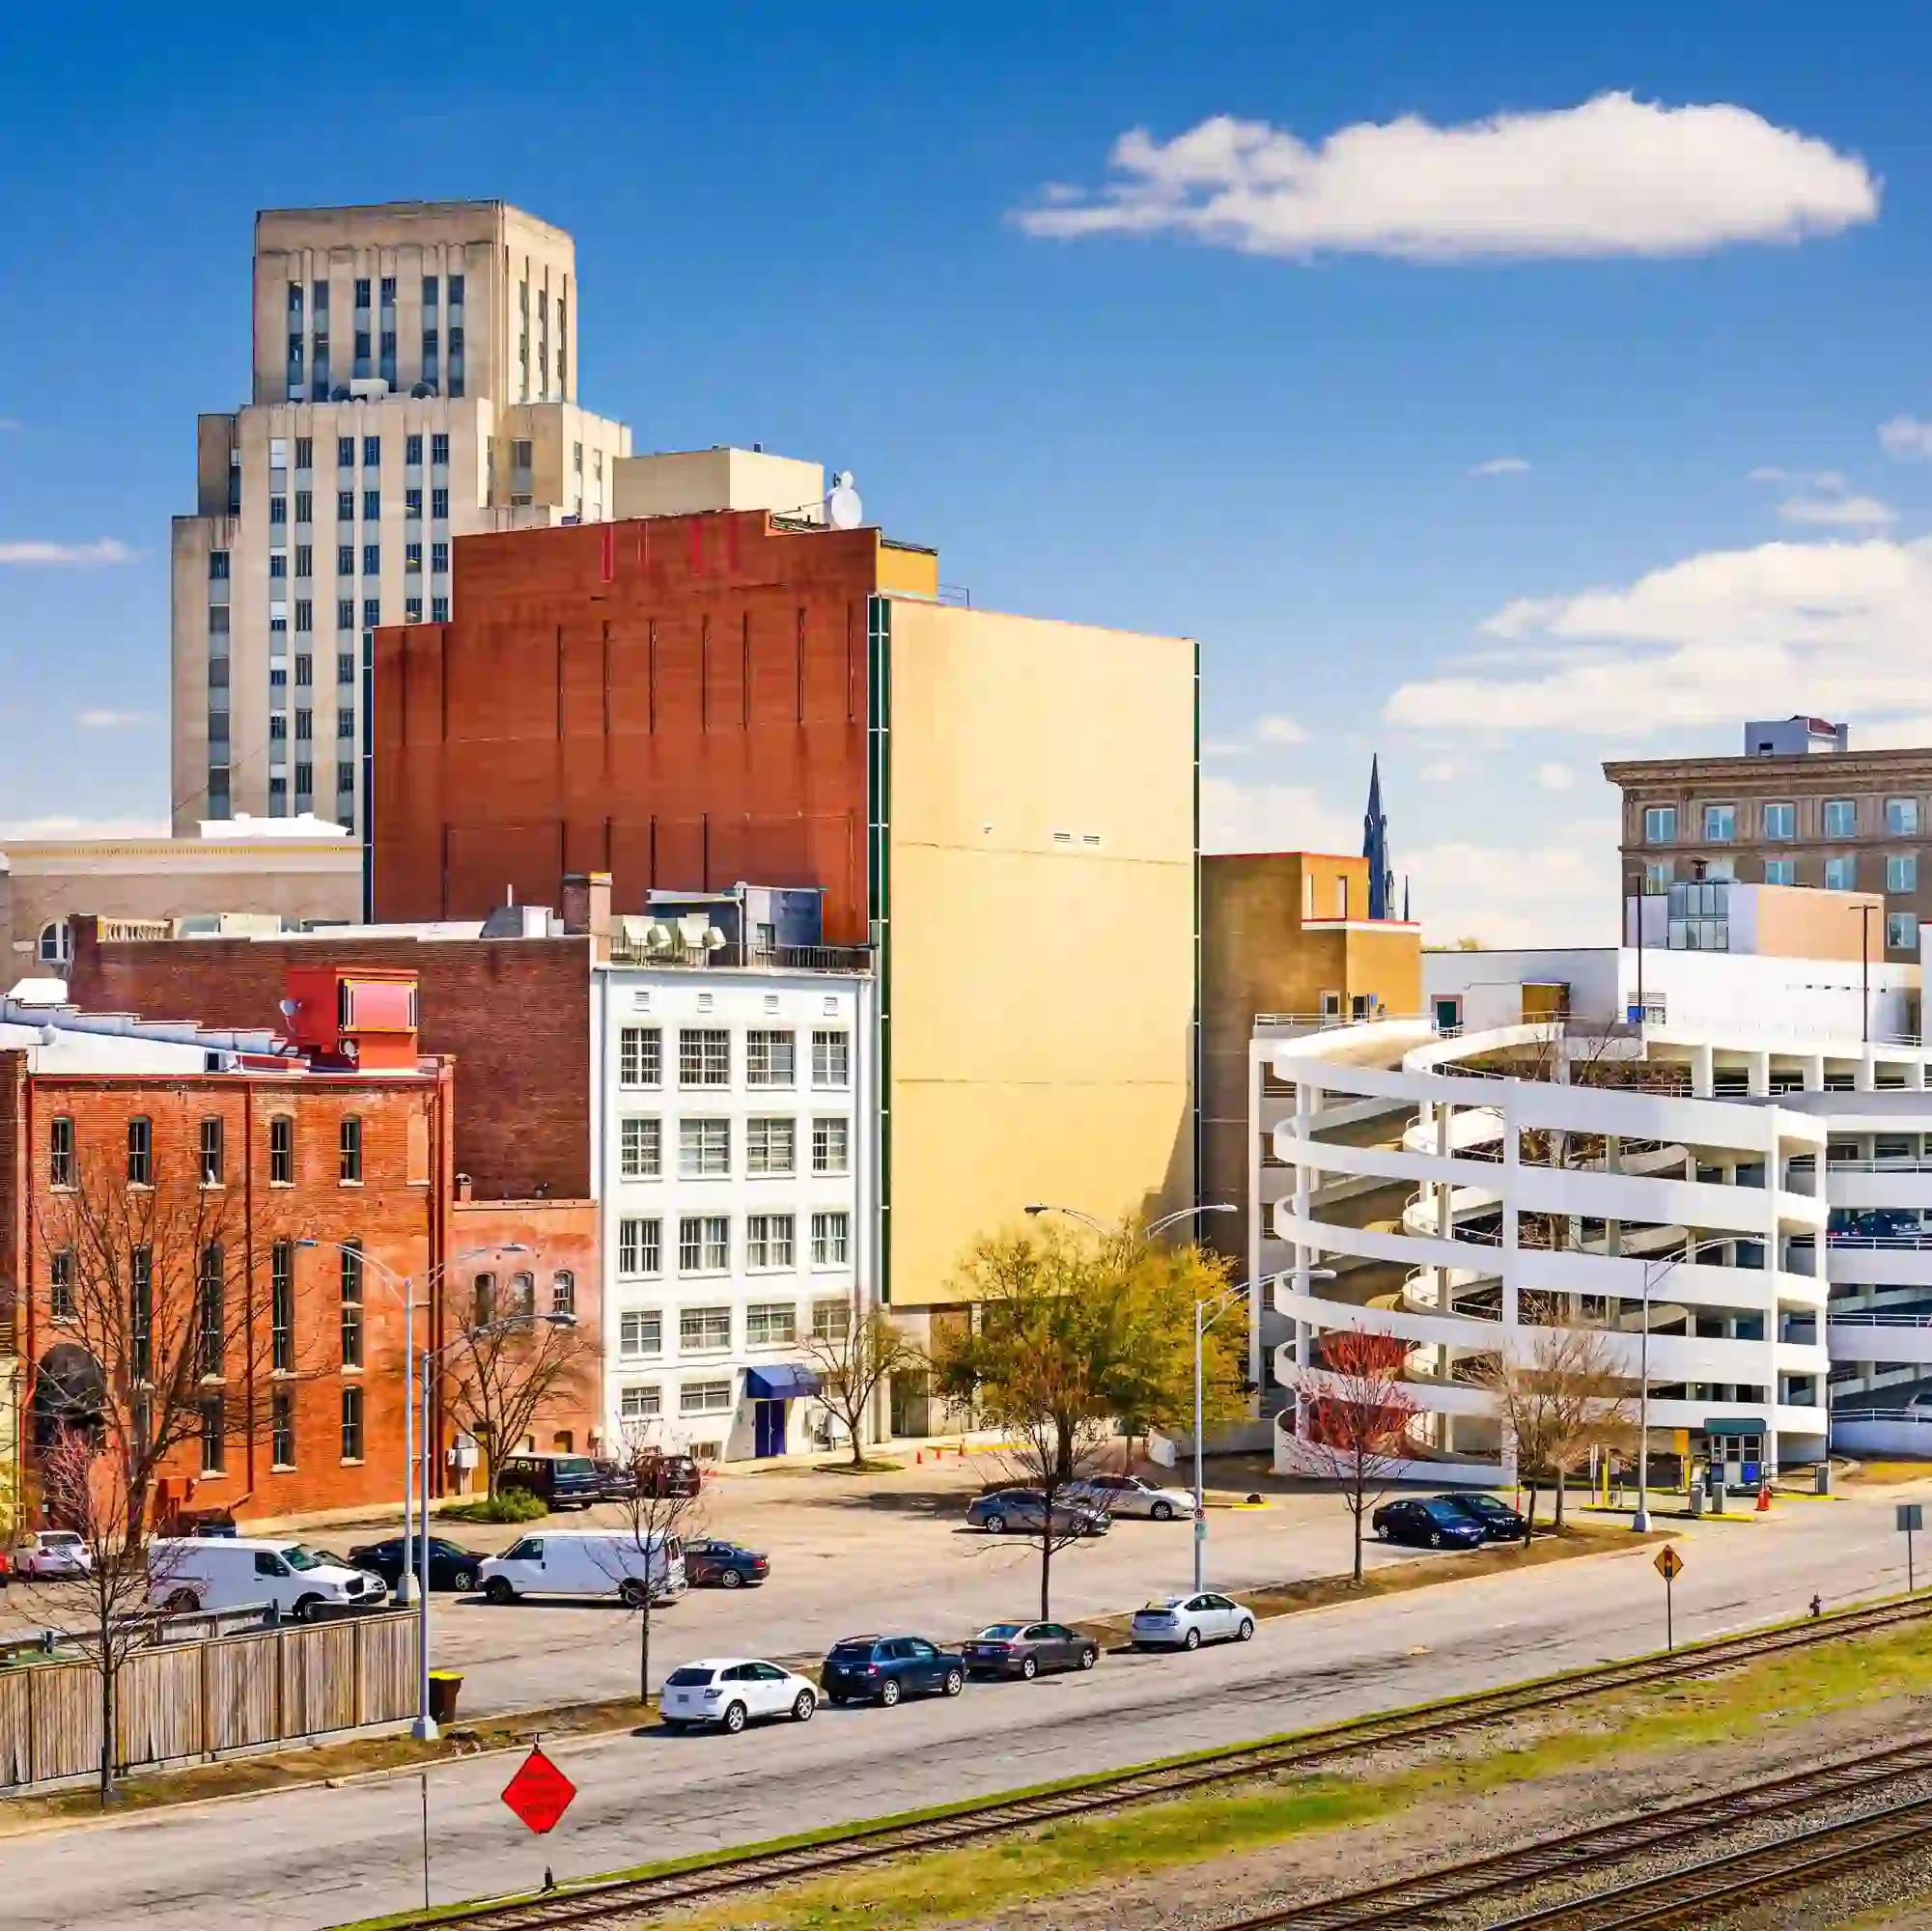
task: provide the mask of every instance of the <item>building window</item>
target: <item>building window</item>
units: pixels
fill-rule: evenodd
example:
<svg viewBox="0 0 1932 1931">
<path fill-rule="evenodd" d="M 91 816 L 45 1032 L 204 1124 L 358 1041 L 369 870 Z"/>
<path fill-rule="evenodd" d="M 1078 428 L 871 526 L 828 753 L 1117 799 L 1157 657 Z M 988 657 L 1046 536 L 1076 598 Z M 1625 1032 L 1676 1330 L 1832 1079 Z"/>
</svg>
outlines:
<svg viewBox="0 0 1932 1931">
<path fill-rule="evenodd" d="M 1736 829 L 1736 807 L 1732 804 L 1706 803 L 1702 809 L 1702 836 L 1705 843 L 1728 843 L 1734 841 Z"/>
<path fill-rule="evenodd" d="M 314 673 L 314 660 L 312 653 L 304 652 L 296 655 L 294 660 L 294 683 L 299 688 L 313 686 Z M 297 604 L 298 629 L 308 628 L 301 620 L 301 613 L 310 607 L 304 604 Z"/>
<path fill-rule="evenodd" d="M 729 1217 L 724 1216 L 686 1216 L 681 1219 L 679 1266 L 682 1274 L 716 1273 L 727 1272 L 729 1267 Z"/>
<path fill-rule="evenodd" d="M 362 605 L 362 621 L 364 628 L 372 630 L 378 627 L 381 621 L 379 598 L 364 598 Z"/>
<path fill-rule="evenodd" d="M 843 1029 L 814 1030 L 812 1046 L 813 1060 L 812 1084 L 817 1089 L 842 1089 L 850 1085 L 850 1035 Z"/>
<path fill-rule="evenodd" d="M 230 553 L 226 550 L 210 550 L 209 557 L 209 567 L 208 574 L 210 581 L 228 581 L 230 574 Z"/>
<path fill-rule="evenodd" d="M 72 958 L 73 937 L 71 923 L 64 918 L 46 923 L 41 930 L 37 942 L 37 956 L 42 966 L 58 968 L 58 975 L 63 976 Z"/>
<path fill-rule="evenodd" d="M 796 1342 L 798 1333 L 797 1308 L 792 1304 L 784 1302 L 751 1303 L 746 1310 L 746 1343 L 748 1347 L 786 1345 Z"/>
<path fill-rule="evenodd" d="M 626 1358 L 657 1357 L 662 1351 L 662 1316 L 658 1310 L 627 1310 L 620 1315 L 620 1356 Z"/>
<path fill-rule="evenodd" d="M 448 573 L 450 565 L 450 544 L 442 539 L 432 543 L 431 549 L 431 566 L 433 574 L 442 574 Z"/>
<path fill-rule="evenodd" d="M 345 1244 L 341 1251 L 339 1275 L 341 1357 L 343 1366 L 358 1368 L 363 1365 L 363 1267 L 360 1242 L 351 1241 Z"/>
<path fill-rule="evenodd" d="M 535 1301 L 535 1275 L 528 1272 L 520 1272 L 511 1276 L 508 1313 L 514 1316 L 534 1315 L 536 1311 Z"/>
<path fill-rule="evenodd" d="M 341 1456 L 343 1461 L 354 1463 L 362 1461 L 364 1448 L 363 1407 L 364 1392 L 360 1387 L 349 1386 L 341 1391 Z"/>
<path fill-rule="evenodd" d="M 129 1185 L 146 1186 L 153 1184 L 153 1140 L 151 1120 L 145 1116 L 134 1116 L 128 1120 L 126 1128 L 126 1179 Z"/>
<path fill-rule="evenodd" d="M 294 1177 L 294 1122 L 292 1115 L 272 1115 L 268 1123 L 269 1146 L 269 1181 L 271 1186 L 293 1186 Z"/>
<path fill-rule="evenodd" d="M 337 464 L 339 468 L 353 468 L 355 460 L 355 440 L 353 436 L 342 435 L 337 437 Z"/>
<path fill-rule="evenodd" d="M 814 1119 L 812 1133 L 812 1171 L 820 1175 L 841 1175 L 849 1172 L 849 1122 L 841 1117 Z"/>
<path fill-rule="evenodd" d="M 423 600 L 419 597 L 406 597 L 405 609 L 405 622 L 408 624 L 420 623 L 423 618 Z"/>
<path fill-rule="evenodd" d="M 1763 805 L 1763 835 L 1767 840 L 1787 841 L 1796 837 L 1796 803 L 1789 801 L 1772 801 Z"/>
<path fill-rule="evenodd" d="M 299 579 L 312 578 L 314 573 L 313 562 L 313 545 L 296 545 L 294 551 L 294 575 Z M 298 629 L 308 629 L 308 624 L 300 622 L 298 617 Z"/>
<path fill-rule="evenodd" d="M 1888 949 L 1910 949 L 1916 951 L 1918 945 L 1918 919 L 1916 913 L 1905 911 L 1888 912 L 1886 941 Z"/>
<path fill-rule="evenodd" d="M 410 433 L 406 437 L 406 463 L 411 465 L 420 465 L 423 460 L 423 435 L 419 433 Z"/>
<path fill-rule="evenodd" d="M 131 1371 L 136 1382 L 150 1382 L 153 1371 L 153 1256 L 151 1246 L 139 1245 L 131 1249 L 129 1256 L 129 1336 Z"/>
<path fill-rule="evenodd" d="M 680 1311 L 680 1348 L 686 1353 L 728 1351 L 732 1343 L 732 1313 L 729 1306 L 686 1307 Z"/>
<path fill-rule="evenodd" d="M 343 707 L 338 709 L 335 714 L 335 737 L 338 743 L 352 740 L 355 734 L 355 715 L 352 708 Z"/>
<path fill-rule="evenodd" d="M 433 464 L 447 464 L 450 457 L 449 438 L 446 433 L 433 434 L 431 440 L 431 460 Z"/>
<path fill-rule="evenodd" d="M 363 1177 L 363 1138 L 361 1118 L 351 1115 L 344 1118 L 341 1123 L 339 1146 L 339 1181 L 346 1183 L 360 1183 Z"/>
<path fill-rule="evenodd" d="M 620 1177 L 625 1180 L 647 1180 L 661 1177 L 661 1122 L 656 1118 L 627 1117 L 620 1122 Z"/>
<path fill-rule="evenodd" d="M 310 470 L 313 465 L 313 438 L 306 436 L 299 436 L 294 439 L 294 467 L 298 470 Z"/>
<path fill-rule="evenodd" d="M 379 546 L 372 544 L 363 546 L 361 557 L 362 571 L 364 575 L 378 575 L 380 571 L 380 554 Z"/>
<path fill-rule="evenodd" d="M 405 570 L 406 574 L 420 574 L 422 568 L 422 545 L 417 542 L 409 542 L 405 545 Z"/>
<path fill-rule="evenodd" d="M 557 1271 L 552 1275 L 550 1311 L 554 1314 L 575 1316 L 574 1275 L 571 1271 Z"/>
<path fill-rule="evenodd" d="M 76 1163 L 74 1122 L 71 1116 L 53 1116 L 49 1123 L 49 1185 L 57 1189 L 70 1189 L 76 1185 Z"/>
<path fill-rule="evenodd" d="M 729 1413 L 732 1407 L 732 1381 L 727 1380 L 685 1383 L 680 1389 L 680 1412 L 686 1415 Z"/>
<path fill-rule="evenodd" d="M 434 595 L 431 599 L 431 618 L 433 622 L 440 624 L 449 622 L 451 613 L 451 600 L 446 595 Z"/>
<path fill-rule="evenodd" d="M 204 1476 L 216 1476 L 225 1472 L 225 1400 L 220 1394 L 214 1394 L 200 1402 L 200 1421 L 201 1471 Z"/>
<path fill-rule="evenodd" d="M 355 627 L 355 606 L 352 599 L 339 599 L 336 605 L 337 613 L 337 629 L 351 631 Z M 338 550 L 339 563 L 345 556 L 352 565 L 352 551 Z"/>
<path fill-rule="evenodd" d="M 1822 809 L 1822 832 L 1826 838 L 1849 838 L 1857 836 L 1857 800 L 1852 798 L 1831 798 L 1824 801 Z"/>
<path fill-rule="evenodd" d="M 49 1254 L 48 1301 L 50 1318 L 56 1321 L 70 1320 L 76 1317 L 74 1279 L 74 1255 L 70 1248 L 60 1248 Z"/>
<path fill-rule="evenodd" d="M 406 488 L 406 519 L 421 519 L 423 507 L 423 493 L 420 488 Z M 416 551 L 418 566 L 420 566 L 420 546 Z"/>
<path fill-rule="evenodd" d="M 1837 855 L 1825 858 L 1823 870 L 1824 887 L 1831 890 L 1849 891 L 1856 889 L 1856 872 L 1855 859 L 1848 855 Z"/>
<path fill-rule="evenodd" d="M 843 1267 L 849 1264 L 850 1235 L 850 1215 L 842 1211 L 816 1212 L 812 1217 L 812 1265 L 819 1267 Z"/>
<path fill-rule="evenodd" d="M 661 1085 L 662 1076 L 661 1031 L 658 1027 L 625 1026 L 620 1031 L 620 1086 L 632 1089 L 656 1088 Z"/>
<path fill-rule="evenodd" d="M 630 1277 L 656 1277 L 662 1273 L 661 1222 L 658 1217 L 628 1217 L 619 1221 L 618 1269 L 620 1275 Z"/>
<path fill-rule="evenodd" d="M 278 1373 L 291 1373 L 294 1368 L 294 1287 L 293 1242 L 285 1239 L 274 1242 L 271 1250 L 271 1370 Z"/>
<path fill-rule="evenodd" d="M 277 1469 L 293 1469 L 295 1465 L 295 1437 L 293 1390 L 278 1387 L 271 1396 L 271 1465 Z"/>
<path fill-rule="evenodd" d="M 218 1117 L 203 1118 L 200 1127 L 200 1180 L 203 1187 L 218 1187 L 224 1183 L 224 1122 Z"/>
<path fill-rule="evenodd" d="M 729 1031 L 713 1028 L 683 1028 L 679 1036 L 680 1063 L 680 1084 L 686 1087 L 722 1087 L 730 1082 Z"/>
<path fill-rule="evenodd" d="M 620 1389 L 620 1418 L 624 1424 L 638 1423 L 658 1418 L 662 1413 L 661 1391 L 655 1386 L 632 1386 Z"/>
<path fill-rule="evenodd" d="M 789 1269 L 796 1266 L 795 1219 L 791 1214 L 756 1214 L 748 1217 L 746 1223 L 746 1267 L 750 1270 Z"/>
<path fill-rule="evenodd" d="M 446 520 L 449 516 L 449 490 L 445 488 L 433 488 L 431 494 L 431 508 L 432 519 Z M 452 393 L 457 393 L 457 387 L 460 378 L 452 377 Z"/>
<path fill-rule="evenodd" d="M 288 521 L 288 501 L 285 493 L 277 493 L 270 496 L 268 506 L 269 513 L 268 519 L 270 526 L 285 526 Z"/>
<path fill-rule="evenodd" d="M 217 1378 L 223 1373 L 225 1328 L 223 1248 L 219 1243 L 210 1243 L 203 1247 L 199 1259 L 196 1291 L 196 1350 L 197 1373 L 204 1379 Z"/>
<path fill-rule="evenodd" d="M 485 1272 L 474 1276 L 471 1287 L 472 1301 L 471 1321 L 474 1328 L 483 1328 L 495 1320 L 497 1313 L 496 1284 L 494 1274 Z"/>
<path fill-rule="evenodd" d="M 746 1035 L 746 1084 L 755 1087 L 790 1087 L 796 1083 L 796 1035 L 790 1031 L 752 1029 Z"/>
<path fill-rule="evenodd" d="M 365 435 L 362 440 L 362 462 L 365 467 L 379 467 L 380 458 L 380 436 Z"/>
<path fill-rule="evenodd" d="M 1919 829 L 1919 809 L 1917 798 L 1888 798 L 1885 806 L 1885 827 L 1889 836 L 1917 836 Z"/>
<path fill-rule="evenodd" d="M 782 1117 L 758 1117 L 746 1121 L 746 1174 L 754 1176 L 792 1175 L 796 1170 L 796 1121 Z"/>
<path fill-rule="evenodd" d="M 1909 893 L 1917 891 L 1917 854 L 1893 854 L 1888 855 L 1886 861 L 1886 889 L 1888 893 Z"/>
<path fill-rule="evenodd" d="M 730 1121 L 722 1118 L 686 1118 L 679 1122 L 680 1178 L 728 1178 L 730 1171 Z"/>
<path fill-rule="evenodd" d="M 1766 859 L 1764 867 L 1764 883 L 1777 885 L 1792 885 L 1796 883 L 1796 861 L 1792 859 Z"/>
<path fill-rule="evenodd" d="M 852 1326 L 852 1306 L 846 1300 L 821 1300 L 812 1303 L 812 1330 L 813 1339 L 841 1345 L 849 1338 Z"/>
</svg>

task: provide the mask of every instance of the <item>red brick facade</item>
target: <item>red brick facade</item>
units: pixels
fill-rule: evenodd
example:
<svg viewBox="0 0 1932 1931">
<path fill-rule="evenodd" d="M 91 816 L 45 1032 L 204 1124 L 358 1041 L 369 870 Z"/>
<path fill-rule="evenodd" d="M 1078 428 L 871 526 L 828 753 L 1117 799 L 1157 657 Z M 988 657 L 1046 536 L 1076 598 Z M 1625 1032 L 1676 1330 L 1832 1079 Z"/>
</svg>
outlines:
<svg viewBox="0 0 1932 1931">
<path fill-rule="evenodd" d="M 640 910 L 647 888 L 710 889 L 747 880 L 824 886 L 827 942 L 866 940 L 868 601 L 880 584 L 877 531 L 786 531 L 758 512 L 666 518 L 458 539 L 454 621 L 378 630 L 376 644 L 374 844 L 377 918 L 478 917 L 512 894 L 522 902 L 557 905 L 566 871 L 610 872 L 616 910 Z"/>
<path fill-rule="evenodd" d="M 581 1198 L 590 1192 L 590 940 L 583 936 L 447 942 L 407 938 L 207 938 L 98 942 L 97 920 L 77 917 L 69 996 L 84 1011 L 119 1011 L 230 1027 L 278 1027 L 289 968 L 333 965 L 409 967 L 417 976 L 421 1049 L 455 1059 L 460 1098 L 454 1133 L 454 1170 L 470 1175 L 478 1196 Z"/>
</svg>

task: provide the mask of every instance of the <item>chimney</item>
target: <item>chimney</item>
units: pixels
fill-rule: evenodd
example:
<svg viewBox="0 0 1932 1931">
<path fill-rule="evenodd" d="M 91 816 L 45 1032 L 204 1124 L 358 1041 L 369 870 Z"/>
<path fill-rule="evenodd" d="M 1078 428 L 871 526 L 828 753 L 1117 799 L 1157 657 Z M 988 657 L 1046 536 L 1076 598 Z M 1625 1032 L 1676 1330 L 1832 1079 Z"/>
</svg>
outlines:
<svg viewBox="0 0 1932 1931">
<path fill-rule="evenodd" d="M 590 935 L 594 959 L 608 961 L 611 933 L 611 877 L 608 872 L 566 873 L 562 885 L 562 916 L 565 933 Z"/>
<path fill-rule="evenodd" d="M 457 1201 L 466 1203 L 474 1199 L 474 1186 L 472 1177 L 468 1173 L 460 1172 L 455 1175 L 455 1196 Z"/>
</svg>

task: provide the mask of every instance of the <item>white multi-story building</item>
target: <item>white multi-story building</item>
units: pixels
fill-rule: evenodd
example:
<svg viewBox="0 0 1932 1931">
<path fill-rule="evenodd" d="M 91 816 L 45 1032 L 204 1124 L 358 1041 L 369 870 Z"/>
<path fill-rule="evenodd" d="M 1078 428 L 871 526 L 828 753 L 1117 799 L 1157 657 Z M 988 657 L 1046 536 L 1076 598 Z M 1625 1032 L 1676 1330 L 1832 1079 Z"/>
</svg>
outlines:
<svg viewBox="0 0 1932 1931">
<path fill-rule="evenodd" d="M 1433 1025 L 1409 1021 L 1256 1035 L 1255 1267 L 1272 1280 L 1254 1329 L 1282 1396 L 1274 1426 L 1278 1466 L 1307 1467 L 1305 1397 L 1325 1390 L 1324 1337 L 1361 1330 L 1406 1343 L 1405 1386 L 1414 1408 L 1415 1474 L 1442 1480 L 1494 1481 L 1509 1458 L 1484 1371 L 1498 1358 L 1531 1359 L 1549 1324 L 1582 1315 L 1609 1329 L 1611 1353 L 1635 1382 L 1647 1326 L 1652 1450 L 1722 1463 L 1738 1480 L 1846 1447 L 1932 1444 L 1932 1054 L 1917 1035 L 1917 968 L 1831 960 L 1666 951 L 1648 956 L 1640 1000 L 1634 950 L 1434 955 L 1424 961 Z"/>
<path fill-rule="evenodd" d="M 610 964 L 596 966 L 593 995 L 593 1161 L 602 1219 L 606 1439 L 655 1439 L 704 1456 L 733 1459 L 798 1452 L 833 1439 L 800 1341 L 857 1319 L 873 1273 L 877 1092 L 870 1050 L 874 983 L 864 950 L 741 945 L 658 964 L 643 947 L 630 957 L 621 936 Z"/>
<path fill-rule="evenodd" d="M 236 411 L 199 418 L 196 512 L 173 524 L 172 810 L 177 833 L 243 811 L 277 818 L 306 812 L 359 826 L 362 743 L 359 682 L 365 639 L 377 625 L 448 617 L 453 539 L 473 532 L 615 514 L 615 462 L 630 452 L 629 429 L 577 406 L 578 302 L 574 241 L 568 233 L 497 201 L 266 210 L 256 216 L 251 401 Z"/>
</svg>

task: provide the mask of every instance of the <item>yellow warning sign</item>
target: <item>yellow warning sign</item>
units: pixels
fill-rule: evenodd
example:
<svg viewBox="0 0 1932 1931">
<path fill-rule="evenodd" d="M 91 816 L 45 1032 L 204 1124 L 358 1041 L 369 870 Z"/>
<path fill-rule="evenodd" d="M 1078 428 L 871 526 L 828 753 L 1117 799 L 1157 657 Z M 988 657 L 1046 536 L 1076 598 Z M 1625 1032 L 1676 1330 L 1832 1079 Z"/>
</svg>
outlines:
<svg viewBox="0 0 1932 1931">
<path fill-rule="evenodd" d="M 1653 1563 L 1658 1572 L 1666 1581 L 1674 1579 L 1684 1567 L 1683 1559 L 1674 1547 L 1666 1545 L 1658 1553 Z"/>
</svg>

